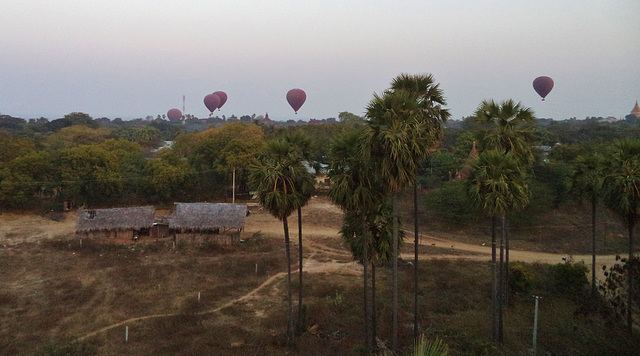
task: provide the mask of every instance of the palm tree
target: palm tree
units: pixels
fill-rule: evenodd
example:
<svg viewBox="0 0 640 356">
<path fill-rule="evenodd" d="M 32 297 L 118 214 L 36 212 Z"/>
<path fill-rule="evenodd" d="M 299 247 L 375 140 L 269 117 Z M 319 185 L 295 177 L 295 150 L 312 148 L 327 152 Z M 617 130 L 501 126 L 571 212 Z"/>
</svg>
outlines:
<svg viewBox="0 0 640 356">
<path fill-rule="evenodd" d="M 467 180 L 467 189 L 471 202 L 480 208 L 492 218 L 492 337 L 494 341 L 503 342 L 502 327 L 502 298 L 498 292 L 498 287 L 503 284 L 504 273 L 498 273 L 498 266 L 496 266 L 496 240 L 494 226 L 495 219 L 499 217 L 502 223 L 502 228 L 500 252 L 500 271 L 503 271 L 503 260 L 504 242 L 506 234 L 506 228 L 505 217 L 510 213 L 525 206 L 529 201 L 529 191 L 525 172 L 518 163 L 518 159 L 510 152 L 505 152 L 492 150 L 481 153 L 472 165 L 472 171 Z"/>
<path fill-rule="evenodd" d="M 386 187 L 392 193 L 393 221 L 393 251 L 392 306 L 392 348 L 397 351 L 398 317 L 398 271 L 397 267 L 398 251 L 398 225 L 397 200 L 399 192 L 415 181 L 418 167 L 426 158 L 434 140 L 433 136 L 428 134 L 427 123 L 424 119 L 423 110 L 416 94 L 405 90 L 386 91 L 382 96 L 376 94 L 367 107 L 366 115 L 368 119 L 366 127 L 365 148 L 364 152 L 368 154 Z"/>
<path fill-rule="evenodd" d="M 367 280 L 369 263 L 368 248 L 371 240 L 368 235 L 366 223 L 366 216 L 370 210 L 380 203 L 383 195 L 380 185 L 375 179 L 371 166 L 364 156 L 362 151 L 363 131 L 352 130 L 343 133 L 334 139 L 330 148 L 330 155 L 331 159 L 330 174 L 332 185 L 329 195 L 334 203 L 340 207 L 345 213 L 342 233 L 344 237 L 358 242 L 351 248 L 355 259 L 362 261 L 364 271 L 363 275 L 364 323 L 364 345 L 367 350 L 372 350 L 372 339 L 370 335 L 370 324 Z"/>
<path fill-rule="evenodd" d="M 485 100 L 480 104 L 475 113 L 475 121 L 485 127 L 482 135 L 480 151 L 489 150 L 497 150 L 505 152 L 511 152 L 523 167 L 530 167 L 534 161 L 534 157 L 531 148 L 532 131 L 531 129 L 535 121 L 534 113 L 530 108 L 524 107 L 519 103 L 515 103 L 511 98 L 498 103 L 492 100 L 489 101 Z M 506 279 L 509 271 L 509 237 L 507 233 L 505 236 L 505 256 L 506 264 L 503 266 Z M 508 296 L 506 282 L 501 288 L 503 295 Z"/>
<path fill-rule="evenodd" d="M 443 93 L 431 74 L 417 74 L 413 75 L 404 73 L 393 79 L 391 86 L 391 90 L 405 90 L 415 94 L 420 108 L 422 109 L 422 117 L 420 118 L 425 124 L 426 134 L 431 136 L 431 149 L 441 139 L 443 131 L 442 125 L 450 116 L 450 112 L 442 107 L 447 104 Z M 414 182 L 414 261 L 414 340 L 418 339 L 418 251 L 419 233 L 418 210 L 418 187 L 417 182 Z"/>
<path fill-rule="evenodd" d="M 365 225 L 363 229 L 362 224 L 362 215 L 349 213 L 345 213 L 340 233 L 343 238 L 348 245 L 355 260 L 364 260 L 368 259 L 371 265 L 371 307 L 370 311 L 371 319 L 371 342 L 377 339 L 377 316 L 376 289 L 375 285 L 376 279 L 375 274 L 376 266 L 388 263 L 392 256 L 393 237 L 391 206 L 388 196 L 383 202 L 364 214 L 365 218 Z M 399 232 L 400 240 L 402 240 L 404 232 L 401 229 Z"/>
<path fill-rule="evenodd" d="M 640 140 L 629 140 L 621 140 L 616 142 L 611 164 L 611 173 L 604 179 L 605 195 L 604 199 L 606 206 L 619 215 L 628 230 L 629 257 L 628 262 L 632 260 L 634 252 L 634 237 L 633 232 L 635 227 L 640 219 Z M 632 329 L 633 321 L 631 310 L 633 298 L 633 279 L 630 274 L 628 277 L 627 308 L 627 325 L 630 330 Z"/>
<path fill-rule="evenodd" d="M 532 164 L 534 160 L 531 148 L 531 137 L 532 133 L 531 128 L 535 121 L 534 113 L 530 108 L 524 107 L 519 103 L 515 103 L 512 98 L 498 103 L 492 100 L 482 102 L 475 112 L 475 122 L 482 124 L 487 128 L 482 133 L 482 139 L 480 142 L 480 151 L 487 150 L 501 150 L 505 152 L 512 152 L 523 165 L 528 166 Z"/>
<path fill-rule="evenodd" d="M 284 137 L 284 140 L 293 145 L 296 150 L 300 160 L 305 160 L 309 166 L 312 164 L 310 156 L 311 156 L 312 145 L 310 137 L 301 131 L 295 131 L 287 133 Z M 303 306 L 302 300 L 303 292 L 303 251 L 302 228 L 302 205 L 297 208 L 298 231 L 299 263 L 299 280 L 298 303 L 298 327 L 302 326 Z M 306 205 L 312 194 L 315 188 L 314 185 L 305 185 L 301 187 L 301 191 L 306 198 L 306 200 L 303 205 Z"/>
<path fill-rule="evenodd" d="M 602 189 L 605 176 L 605 172 L 604 157 L 598 153 L 591 155 L 577 157 L 572 174 L 571 190 L 580 197 L 587 197 L 591 203 L 592 217 L 592 292 L 594 296 L 597 291 L 595 279 L 596 253 L 596 213 L 597 203 L 602 193 Z"/>
<path fill-rule="evenodd" d="M 305 204 L 308 199 L 303 186 L 313 185 L 313 179 L 299 160 L 295 147 L 285 140 L 281 139 L 267 144 L 264 152 L 256 163 L 250 167 L 250 184 L 253 190 L 257 191 L 260 204 L 274 216 L 283 222 L 285 242 L 285 249 L 287 272 L 287 287 L 288 301 L 287 318 L 288 322 L 287 333 L 289 340 L 293 339 L 292 299 L 291 284 L 291 269 L 290 246 L 288 223 L 288 216 L 299 207 Z"/>
</svg>

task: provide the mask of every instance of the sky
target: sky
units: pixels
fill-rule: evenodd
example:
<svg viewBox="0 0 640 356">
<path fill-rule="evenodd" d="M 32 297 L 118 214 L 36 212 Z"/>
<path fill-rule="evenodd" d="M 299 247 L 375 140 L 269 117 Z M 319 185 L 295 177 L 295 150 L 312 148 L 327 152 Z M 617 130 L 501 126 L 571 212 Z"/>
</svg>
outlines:
<svg viewBox="0 0 640 356">
<path fill-rule="evenodd" d="M 297 0 L 245 0 L 225 1 L 207 0 L 3 0 L 0 9 L 0 114 L 26 118 L 59 118 L 71 112 L 83 112 L 92 116 L 129 119 L 166 114 L 170 108 L 182 109 L 184 95 L 186 113 L 205 119 L 210 114 L 203 103 L 204 96 L 218 90 L 228 93 L 228 101 L 215 115 L 265 115 L 275 120 L 304 120 L 337 117 L 343 110 L 362 116 L 374 93 L 382 93 L 400 73 L 432 74 L 444 92 L 453 120 L 471 115 L 482 101 L 512 99 L 533 110 L 538 118 L 564 119 L 596 116 L 624 118 L 640 98 L 640 1 L 636 0 L 414 0 Z M 532 80 L 542 75 L 554 78 L 555 86 L 544 103 L 532 88 Z M 308 98 L 296 116 L 286 100 L 286 92 L 293 88 L 304 89 Z"/>
</svg>

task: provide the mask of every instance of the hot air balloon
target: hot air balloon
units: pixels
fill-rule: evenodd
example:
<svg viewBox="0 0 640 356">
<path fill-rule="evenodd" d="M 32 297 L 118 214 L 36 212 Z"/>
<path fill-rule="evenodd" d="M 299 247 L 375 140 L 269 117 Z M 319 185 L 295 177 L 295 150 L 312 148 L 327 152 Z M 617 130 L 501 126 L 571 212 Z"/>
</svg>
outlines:
<svg viewBox="0 0 640 356">
<path fill-rule="evenodd" d="M 226 103 L 227 99 L 228 98 L 226 93 L 222 91 L 217 91 L 212 94 L 219 96 L 220 101 L 217 107 L 218 109 L 218 110 Z"/>
<path fill-rule="evenodd" d="M 306 94 L 303 90 L 299 89 L 292 89 L 287 93 L 286 97 L 288 102 L 295 112 L 297 115 L 297 112 L 304 103 L 306 99 Z"/>
<path fill-rule="evenodd" d="M 553 88 L 554 84 L 552 78 L 545 76 L 541 76 L 536 78 L 533 82 L 533 86 L 535 91 L 542 97 L 542 101 L 544 101 L 546 97 Z"/>
<path fill-rule="evenodd" d="M 220 105 L 220 101 L 221 101 L 219 96 L 214 94 L 209 94 L 204 97 L 204 103 L 207 108 L 210 112 L 210 116 L 212 115 L 216 108 L 217 109 Z"/>
<path fill-rule="evenodd" d="M 167 112 L 167 116 L 170 121 L 180 121 L 182 118 L 182 112 L 178 109 L 177 109 L 173 108 L 175 109 L 171 109 Z"/>
</svg>

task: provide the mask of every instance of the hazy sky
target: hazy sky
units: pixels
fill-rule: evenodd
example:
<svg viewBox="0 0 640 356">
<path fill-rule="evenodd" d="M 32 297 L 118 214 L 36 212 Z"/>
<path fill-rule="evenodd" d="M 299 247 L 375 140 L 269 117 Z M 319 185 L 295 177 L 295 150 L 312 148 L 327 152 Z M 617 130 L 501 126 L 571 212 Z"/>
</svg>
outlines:
<svg viewBox="0 0 640 356">
<path fill-rule="evenodd" d="M 345 0 L 227 0 L 2 0 L 0 7 L 0 113 L 26 118 L 43 117 L 54 119 L 78 110 L 94 117 L 128 118 L 165 114 L 171 108 L 182 109 L 182 96 L 186 94 L 186 113 L 206 118 L 209 114 L 202 101 L 205 95 L 221 89 L 230 97 L 218 115 L 266 114 L 277 120 L 337 117 L 342 110 L 361 115 L 373 94 L 387 88 L 392 78 L 401 73 L 431 73 L 441 85 L 454 119 L 471 115 L 483 99 L 502 100 L 512 98 L 533 109 L 538 117 L 567 118 L 593 116 L 625 117 L 640 98 L 640 0 L 517 0 L 471 1 L 423 0 L 407 1 Z M 543 103 L 531 86 L 534 78 L 543 75 L 552 77 L 556 85 Z M 285 100 L 286 92 L 291 88 L 305 89 L 308 99 L 296 116 Z"/>
</svg>

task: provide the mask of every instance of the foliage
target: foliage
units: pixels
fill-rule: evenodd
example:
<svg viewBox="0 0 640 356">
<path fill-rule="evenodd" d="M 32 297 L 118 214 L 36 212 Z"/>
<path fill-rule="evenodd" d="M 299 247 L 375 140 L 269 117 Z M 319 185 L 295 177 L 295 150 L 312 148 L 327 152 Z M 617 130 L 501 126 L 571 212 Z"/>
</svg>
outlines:
<svg viewBox="0 0 640 356">
<path fill-rule="evenodd" d="M 421 334 L 418 340 L 414 340 L 414 347 L 412 355 L 415 356 L 449 356 L 449 348 L 447 344 L 442 340 L 438 338 L 432 341 L 427 340 L 424 334 Z"/>
<path fill-rule="evenodd" d="M 529 202 L 530 198 L 527 176 L 520 166 L 516 157 L 510 152 L 492 151 L 482 152 L 472 166 L 473 170 L 467 181 L 467 188 L 469 197 L 474 205 L 482 209 L 488 216 L 499 217 L 524 208 Z"/>
<path fill-rule="evenodd" d="M 31 139 L 18 137 L 6 131 L 0 130 L 0 141 L 3 143 L 0 146 L 0 166 L 5 163 L 10 161 L 22 155 L 32 152 L 36 149 L 34 141 Z"/>
<path fill-rule="evenodd" d="M 160 146 L 162 139 L 160 131 L 156 128 L 151 126 L 143 126 L 139 127 L 120 127 L 113 131 L 116 137 L 125 139 L 129 141 L 137 143 L 144 147 L 156 148 Z"/>
<path fill-rule="evenodd" d="M 110 137 L 112 133 L 106 128 L 94 128 L 83 125 L 75 125 L 63 128 L 58 131 L 47 136 L 43 143 L 48 150 L 60 150 L 66 148 L 75 147 L 83 145 L 96 144 Z"/>
<path fill-rule="evenodd" d="M 605 193 L 605 202 L 608 207 L 619 215 L 626 227 L 630 227 L 630 232 L 640 218 L 640 139 L 634 140 L 623 140 L 615 142 L 615 148 L 611 163 L 611 171 L 604 181 Z"/>
<path fill-rule="evenodd" d="M 429 127 L 425 122 L 420 120 L 422 114 L 417 95 L 403 90 L 397 90 L 393 92 L 387 92 L 380 96 L 374 93 L 374 98 L 367 107 L 366 146 L 364 152 L 370 155 L 370 160 L 375 163 L 383 180 L 392 192 L 397 192 L 415 180 L 418 167 L 428 156 L 428 150 L 436 141 L 434 137 L 429 134 Z"/>
<path fill-rule="evenodd" d="M 450 223 L 461 223 L 470 224 L 477 220 L 478 211 L 473 206 L 469 204 L 469 200 L 467 194 L 465 181 L 461 180 L 455 180 L 441 184 L 439 188 L 429 191 L 425 196 L 423 202 L 424 209 L 428 210 L 432 214 L 436 217 Z"/>
<path fill-rule="evenodd" d="M 589 270 L 587 266 L 582 262 L 574 263 L 570 260 L 563 263 L 548 266 L 550 282 L 549 286 L 554 293 L 560 294 L 572 297 L 576 297 L 581 296 L 585 289 L 585 288 L 589 283 L 586 275 Z"/>
<path fill-rule="evenodd" d="M 491 150 L 501 150 L 504 152 L 511 152 L 518 161 L 518 162 L 527 165 L 533 164 L 533 155 L 531 150 L 532 130 L 534 119 L 533 111 L 527 107 L 522 107 L 520 103 L 516 103 L 511 99 L 498 103 L 494 101 L 483 101 L 475 112 L 475 120 L 482 124 L 489 124 L 491 127 L 487 130 L 482 131 L 482 139 L 480 143 L 480 151 Z"/>
<path fill-rule="evenodd" d="M 437 186 L 441 183 L 446 182 L 450 180 L 450 175 L 455 175 L 455 172 L 459 170 L 464 160 L 450 153 L 446 150 L 439 150 L 431 154 L 426 164 L 423 165 L 421 171 L 420 183 L 432 187 Z"/>
<path fill-rule="evenodd" d="M 526 296 L 530 293 L 537 281 L 537 277 L 530 265 L 522 262 L 512 262 L 509 264 L 508 283 L 510 292 L 516 295 L 521 295 Z"/>
<path fill-rule="evenodd" d="M 269 143 L 257 161 L 250 168 L 250 184 L 253 190 L 257 192 L 260 203 L 265 208 L 275 217 L 282 220 L 307 202 L 310 196 L 309 192 L 313 190 L 314 179 L 298 159 L 298 155 L 295 147 L 285 140 L 281 139 Z"/>
<path fill-rule="evenodd" d="M 608 268 L 610 269 L 606 271 L 606 266 L 602 266 L 605 271 L 605 281 L 600 284 L 599 289 L 601 293 L 611 306 L 618 317 L 622 319 L 627 311 L 629 301 L 627 283 L 629 278 L 633 278 L 632 289 L 633 297 L 631 300 L 633 312 L 636 316 L 640 314 L 640 259 L 636 257 L 630 260 L 626 259 L 616 259 L 621 261 Z"/>
</svg>

